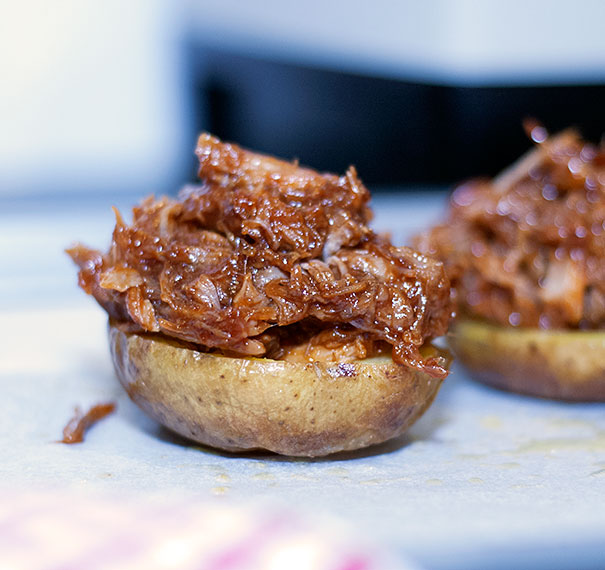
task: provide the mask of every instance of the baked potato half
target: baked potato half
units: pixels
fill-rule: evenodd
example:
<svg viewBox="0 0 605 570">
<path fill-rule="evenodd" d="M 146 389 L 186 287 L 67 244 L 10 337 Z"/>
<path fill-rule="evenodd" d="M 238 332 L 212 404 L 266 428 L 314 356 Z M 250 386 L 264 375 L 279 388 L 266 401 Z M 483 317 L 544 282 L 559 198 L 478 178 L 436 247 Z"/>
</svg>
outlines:
<svg viewBox="0 0 605 570">
<path fill-rule="evenodd" d="M 201 352 L 163 335 L 126 333 L 110 322 L 109 336 L 112 359 L 119 379 L 133 401 L 149 415 L 166 427 L 187 438 L 206 445 L 233 452 L 261 449 L 292 456 L 322 456 L 341 451 L 358 449 L 390 439 L 402 433 L 426 410 L 437 394 L 442 381 L 403 365 L 395 364 L 390 357 L 376 357 L 352 363 L 328 364 L 317 362 L 301 364 L 264 358 L 233 357 Z M 449 354 L 439 351 L 444 364 L 449 364 Z"/>
<path fill-rule="evenodd" d="M 572 401 L 605 401 L 605 332 L 599 331 L 539 330 L 541 329 L 507 327 L 474 320 L 458 320 L 448 334 L 449 345 L 457 358 L 468 370 L 472 377 L 495 387 L 520 393 L 539 397 Z"/>
</svg>

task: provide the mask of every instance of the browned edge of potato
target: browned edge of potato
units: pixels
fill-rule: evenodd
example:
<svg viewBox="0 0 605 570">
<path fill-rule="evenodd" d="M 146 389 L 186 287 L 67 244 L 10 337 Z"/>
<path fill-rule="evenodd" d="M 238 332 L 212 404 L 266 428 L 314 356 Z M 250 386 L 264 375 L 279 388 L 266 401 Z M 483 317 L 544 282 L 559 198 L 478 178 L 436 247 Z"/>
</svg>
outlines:
<svg viewBox="0 0 605 570">
<path fill-rule="evenodd" d="M 467 369 L 473 378 L 494 387 L 532 396 L 569 401 L 605 401 L 605 331 L 555 331 L 525 328 L 506 327 L 473 320 L 458 320 L 448 334 L 448 342 L 455 356 Z"/>
<path fill-rule="evenodd" d="M 330 365 L 318 362 L 301 364 L 262 358 L 231 357 L 201 352 L 161 335 L 125 333 L 111 323 L 109 327 L 110 348 L 117 376 L 132 400 L 145 412 L 166 427 L 187 438 L 206 445 L 233 452 L 261 449 L 292 456 L 322 456 L 340 451 L 353 450 L 383 442 L 401 434 L 420 417 L 435 398 L 442 381 L 410 368 L 396 364 L 388 357 L 377 357 L 352 363 Z M 440 358 L 449 364 L 449 353 L 440 351 Z"/>
</svg>

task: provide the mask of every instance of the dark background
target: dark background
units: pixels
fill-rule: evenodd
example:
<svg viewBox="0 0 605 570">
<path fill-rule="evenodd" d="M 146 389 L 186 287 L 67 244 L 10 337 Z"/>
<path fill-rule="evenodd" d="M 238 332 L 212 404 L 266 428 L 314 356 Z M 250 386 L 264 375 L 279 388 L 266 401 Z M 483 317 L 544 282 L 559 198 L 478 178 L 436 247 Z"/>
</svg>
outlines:
<svg viewBox="0 0 605 570">
<path fill-rule="evenodd" d="M 605 127 L 605 85 L 588 85 L 459 87 L 408 82 L 298 66 L 211 50 L 192 54 L 195 97 L 194 108 L 203 109 L 205 114 L 197 116 L 197 125 L 224 139 L 237 142 L 246 147 L 288 158 L 298 158 L 302 163 L 321 170 L 342 173 L 352 163 L 368 185 L 449 184 L 470 177 L 496 174 L 531 146 L 522 128 L 522 120 L 527 117 L 539 119 L 551 133 L 574 125 L 589 139 L 598 142 Z M 203 70 L 194 71 L 197 60 L 204 60 Z"/>
</svg>

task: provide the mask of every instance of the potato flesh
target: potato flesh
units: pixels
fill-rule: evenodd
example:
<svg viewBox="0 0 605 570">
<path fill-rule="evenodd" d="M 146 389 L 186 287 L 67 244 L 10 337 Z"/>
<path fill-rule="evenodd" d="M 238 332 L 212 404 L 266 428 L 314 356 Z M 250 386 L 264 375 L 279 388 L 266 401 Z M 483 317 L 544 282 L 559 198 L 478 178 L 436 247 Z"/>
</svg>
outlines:
<svg viewBox="0 0 605 570">
<path fill-rule="evenodd" d="M 259 358 L 235 358 L 200 352 L 160 336 L 128 334 L 111 325 L 109 331 L 111 352 L 118 377 L 133 401 L 149 415 L 170 429 L 189 439 L 228 451 L 263 449 L 291 456 L 321 456 L 340 451 L 356 449 L 379 443 L 403 433 L 429 406 L 439 389 L 441 381 L 411 368 L 395 364 L 389 357 L 378 357 L 353 363 L 328 365 L 317 362 L 302 364 Z"/>
<path fill-rule="evenodd" d="M 473 378 L 498 388 L 540 397 L 573 401 L 605 401 L 605 331 L 559 331 L 505 327 L 478 321 L 459 320 L 448 335 L 448 340 L 454 354 L 466 367 Z"/>
</svg>

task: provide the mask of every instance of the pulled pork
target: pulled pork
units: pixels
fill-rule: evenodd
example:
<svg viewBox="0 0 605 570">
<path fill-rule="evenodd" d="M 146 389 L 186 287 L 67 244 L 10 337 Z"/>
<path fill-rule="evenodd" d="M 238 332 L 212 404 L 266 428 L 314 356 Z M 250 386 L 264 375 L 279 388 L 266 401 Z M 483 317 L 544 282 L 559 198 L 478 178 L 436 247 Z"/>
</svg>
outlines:
<svg viewBox="0 0 605 570">
<path fill-rule="evenodd" d="M 447 221 L 419 237 L 415 244 L 420 250 L 445 262 L 460 313 L 507 325 L 545 328 L 593 329 L 605 327 L 605 149 L 585 142 L 571 129 L 549 138 L 542 125 L 526 122 L 526 130 L 536 144 L 535 148 L 492 181 L 478 180 L 461 185 L 452 194 Z"/>
<path fill-rule="evenodd" d="M 358 359 L 391 350 L 395 361 L 443 378 L 447 373 L 435 357 L 423 357 L 420 350 L 427 340 L 445 333 L 451 314 L 449 284 L 441 264 L 405 247 L 397 248 L 370 230 L 369 194 L 352 168 L 342 177 L 318 173 L 291 163 L 249 152 L 205 134 L 200 136 L 197 149 L 200 184 L 183 189 L 177 199 L 149 197 L 133 210 L 133 222 L 126 225 L 119 212 L 111 246 L 107 255 L 79 244 L 67 251 L 79 267 L 79 283 L 86 292 L 93 295 L 112 318 L 133 330 L 155 332 L 231 354 L 295 359 Z"/>
</svg>

